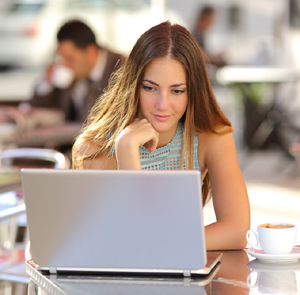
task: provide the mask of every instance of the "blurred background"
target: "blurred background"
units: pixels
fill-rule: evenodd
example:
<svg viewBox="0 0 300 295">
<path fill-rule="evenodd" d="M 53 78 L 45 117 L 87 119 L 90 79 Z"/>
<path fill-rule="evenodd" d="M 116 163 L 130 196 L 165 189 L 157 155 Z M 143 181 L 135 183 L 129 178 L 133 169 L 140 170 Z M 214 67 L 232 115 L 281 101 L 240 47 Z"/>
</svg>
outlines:
<svg viewBox="0 0 300 295">
<path fill-rule="evenodd" d="M 300 189 L 299 173 L 300 101 L 300 0 L 189 0 L 185 1 L 177 0 L 0 0 L 0 150 L 15 148 L 48 148 L 66 152 L 60 147 L 71 144 L 82 124 L 68 124 L 60 112 L 50 111 L 29 112 L 28 102 L 32 99 L 34 90 L 40 77 L 44 75 L 45 68 L 55 60 L 57 46 L 56 33 L 65 22 L 74 19 L 83 20 L 95 32 L 98 42 L 103 47 L 126 56 L 139 36 L 150 27 L 165 20 L 184 25 L 192 32 L 199 42 L 207 59 L 207 68 L 215 94 L 222 108 L 231 121 L 235 130 L 234 135 L 241 167 L 246 180 L 272 182 L 296 189 Z M 70 149 L 68 155 L 70 161 Z"/>
<path fill-rule="evenodd" d="M 15 148 L 48 148 L 66 152 L 61 147 L 71 144 L 82 123 L 68 125 L 62 113 L 44 110 L 32 112 L 28 103 L 32 98 L 37 82 L 44 74 L 45 68 L 55 60 L 57 47 L 56 34 L 59 28 L 67 21 L 74 19 L 82 20 L 92 28 L 96 35 L 98 43 L 105 48 L 126 56 L 139 36 L 150 27 L 165 20 L 184 25 L 194 34 L 202 48 L 207 61 L 207 68 L 217 99 L 236 130 L 234 136 L 241 165 L 245 178 L 269 181 L 280 178 L 280 182 L 292 183 L 295 188 L 300 189 L 299 173 L 300 101 L 300 0 L 189 0 L 185 1 L 177 0 L 0 0 L 0 150 Z M 68 155 L 70 161 L 70 149 Z"/>
<path fill-rule="evenodd" d="M 70 150 L 62 149 L 67 145 L 71 146 L 75 135 L 81 129 L 81 124 L 69 124 L 60 112 L 43 110 L 31 112 L 29 103 L 32 98 L 37 82 L 44 73 L 46 67 L 54 61 L 57 47 L 56 34 L 61 25 L 69 20 L 76 19 L 82 20 L 92 28 L 96 35 L 98 43 L 103 47 L 126 56 L 139 36 L 152 26 L 166 20 L 186 26 L 198 40 L 207 62 L 207 69 L 217 99 L 235 129 L 234 136 L 241 168 L 247 185 L 252 213 L 252 228 L 260 223 L 274 221 L 283 221 L 296 223 L 300 227 L 300 47 L 300 0 L 117 0 L 0 0 L 0 152 L 14 149 L 27 148 L 49 149 L 61 151 L 70 163 Z M 15 174 L 4 168 L 2 160 L 0 170 L 0 209 L 15 206 L 22 198 L 22 193 L 16 189 L 20 184 L 19 170 Z M 205 208 L 205 223 L 209 223 L 215 220 L 211 202 Z M 26 227 L 26 220 L 19 220 L 19 225 Z M 28 159 L 19 168 L 32 163 Z M 300 245 L 300 233 L 296 241 Z"/>
</svg>

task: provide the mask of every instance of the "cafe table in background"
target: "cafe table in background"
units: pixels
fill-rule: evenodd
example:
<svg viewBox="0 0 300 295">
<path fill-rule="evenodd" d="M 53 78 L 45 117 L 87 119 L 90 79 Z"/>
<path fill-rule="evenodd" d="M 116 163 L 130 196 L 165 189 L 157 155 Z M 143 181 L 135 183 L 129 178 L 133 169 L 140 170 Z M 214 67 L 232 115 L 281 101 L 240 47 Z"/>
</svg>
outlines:
<svg viewBox="0 0 300 295">
<path fill-rule="evenodd" d="M 300 96 L 299 92 L 300 70 L 296 68 L 286 68 L 271 66 L 227 66 L 217 69 L 215 77 L 217 83 L 232 90 L 234 94 L 236 103 L 242 105 L 243 111 L 243 137 L 244 145 L 251 149 L 259 149 L 263 148 L 271 141 L 276 140 L 280 147 L 287 153 L 289 153 L 290 144 L 296 140 L 300 135 L 299 113 L 300 109 Z"/>
</svg>

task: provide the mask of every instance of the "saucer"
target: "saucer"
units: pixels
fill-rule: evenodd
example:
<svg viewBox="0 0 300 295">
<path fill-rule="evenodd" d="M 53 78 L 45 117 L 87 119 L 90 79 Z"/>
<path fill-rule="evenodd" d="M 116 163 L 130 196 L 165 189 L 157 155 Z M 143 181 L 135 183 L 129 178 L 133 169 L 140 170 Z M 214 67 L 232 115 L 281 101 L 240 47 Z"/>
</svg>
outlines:
<svg viewBox="0 0 300 295">
<path fill-rule="evenodd" d="M 245 250 L 247 253 L 261 261 L 271 263 L 286 263 L 295 262 L 299 261 L 300 257 L 300 248 L 295 246 L 290 254 L 266 254 L 261 250 L 257 250 L 252 248 L 246 249 Z"/>
</svg>

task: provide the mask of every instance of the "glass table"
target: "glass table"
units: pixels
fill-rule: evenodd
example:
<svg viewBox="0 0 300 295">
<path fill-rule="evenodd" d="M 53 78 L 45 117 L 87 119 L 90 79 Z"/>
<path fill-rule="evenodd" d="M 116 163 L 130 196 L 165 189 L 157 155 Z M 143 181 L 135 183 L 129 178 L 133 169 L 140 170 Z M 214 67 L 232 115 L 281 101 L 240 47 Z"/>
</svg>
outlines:
<svg viewBox="0 0 300 295">
<path fill-rule="evenodd" d="M 87 295 L 88 294 L 121 294 L 125 295 L 140 294 L 188 294 L 209 295 L 236 294 L 234 295 L 251 294 L 299 294 L 300 290 L 300 260 L 293 263 L 286 264 L 264 263 L 250 256 L 243 250 L 235 251 L 222 251 L 223 255 L 220 262 L 209 275 L 188 278 L 178 277 L 161 277 L 129 276 L 82 275 L 74 274 L 57 275 L 43 274 L 27 263 L 26 270 L 30 277 L 30 281 L 28 287 L 28 294 L 48 294 L 63 295 L 70 294 L 74 295 L 81 294 Z"/>
</svg>

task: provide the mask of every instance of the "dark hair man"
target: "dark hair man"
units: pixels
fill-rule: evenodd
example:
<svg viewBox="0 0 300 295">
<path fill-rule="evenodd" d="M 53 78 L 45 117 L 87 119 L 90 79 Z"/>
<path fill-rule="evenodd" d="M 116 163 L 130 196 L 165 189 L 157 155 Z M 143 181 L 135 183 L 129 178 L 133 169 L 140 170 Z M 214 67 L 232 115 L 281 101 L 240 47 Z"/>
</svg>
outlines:
<svg viewBox="0 0 300 295">
<path fill-rule="evenodd" d="M 99 46 L 96 42 L 96 38 L 94 32 L 84 23 L 78 20 L 74 20 L 66 23 L 60 28 L 57 34 L 57 42 L 58 42 L 55 61 L 47 67 L 45 75 L 37 85 L 32 99 L 29 103 L 34 107 L 40 107 L 61 109 L 65 114 L 65 119 L 68 121 L 84 122 L 90 109 L 93 105 L 96 99 L 100 96 L 107 84 L 111 73 L 116 69 L 116 65 L 121 62 L 122 56 Z"/>
</svg>

